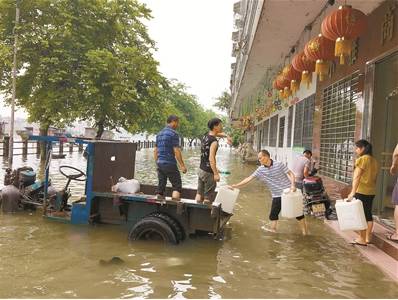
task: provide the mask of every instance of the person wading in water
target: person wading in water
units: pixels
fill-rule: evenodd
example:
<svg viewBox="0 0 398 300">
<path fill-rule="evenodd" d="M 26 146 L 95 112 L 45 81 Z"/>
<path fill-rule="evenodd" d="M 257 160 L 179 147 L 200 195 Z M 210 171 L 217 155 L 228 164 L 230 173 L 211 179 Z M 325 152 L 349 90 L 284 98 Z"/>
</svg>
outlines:
<svg viewBox="0 0 398 300">
<path fill-rule="evenodd" d="M 253 174 L 236 184 L 232 184 L 230 188 L 239 188 L 244 186 L 256 178 L 265 184 L 271 192 L 272 196 L 272 203 L 269 218 L 271 222 L 271 228 L 267 231 L 276 232 L 279 215 L 281 208 L 281 197 L 284 189 L 290 188 L 292 192 L 296 191 L 295 180 L 295 174 L 290 170 L 281 162 L 275 161 L 270 158 L 270 153 L 266 150 L 261 150 L 258 154 L 258 160 L 262 166 L 259 166 Z M 303 213 L 303 215 L 296 217 L 303 235 L 307 235 L 307 229 Z"/>
</svg>

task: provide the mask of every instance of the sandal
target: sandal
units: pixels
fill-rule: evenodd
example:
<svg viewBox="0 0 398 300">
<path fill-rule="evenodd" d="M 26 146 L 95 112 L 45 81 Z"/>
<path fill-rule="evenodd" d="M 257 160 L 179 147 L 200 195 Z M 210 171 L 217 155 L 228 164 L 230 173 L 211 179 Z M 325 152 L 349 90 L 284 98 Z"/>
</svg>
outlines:
<svg viewBox="0 0 398 300">
<path fill-rule="evenodd" d="M 366 242 L 365 244 L 363 243 L 361 243 L 357 242 L 359 241 L 353 240 L 353 241 L 349 243 L 352 245 L 367 246 Z"/>
<path fill-rule="evenodd" d="M 393 233 L 392 233 L 388 235 L 387 234 L 386 238 L 391 241 L 398 243 L 398 239 L 395 239 L 391 237 L 395 234 Z"/>
</svg>

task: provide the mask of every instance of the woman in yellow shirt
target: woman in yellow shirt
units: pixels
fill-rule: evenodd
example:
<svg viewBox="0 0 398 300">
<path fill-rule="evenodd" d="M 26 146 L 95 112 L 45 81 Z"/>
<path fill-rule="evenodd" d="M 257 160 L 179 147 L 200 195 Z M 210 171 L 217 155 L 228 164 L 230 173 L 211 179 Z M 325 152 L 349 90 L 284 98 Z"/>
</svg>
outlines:
<svg viewBox="0 0 398 300">
<path fill-rule="evenodd" d="M 354 197 L 362 201 L 366 220 L 368 225 L 366 230 L 359 231 L 359 237 L 352 242 L 352 244 L 366 246 L 370 240 L 373 227 L 372 206 L 376 191 L 376 181 L 379 167 L 377 162 L 372 155 L 372 146 L 367 140 L 358 140 L 355 144 L 355 151 L 358 157 L 355 162 L 355 166 L 351 192 L 348 197 L 350 200 Z"/>
</svg>

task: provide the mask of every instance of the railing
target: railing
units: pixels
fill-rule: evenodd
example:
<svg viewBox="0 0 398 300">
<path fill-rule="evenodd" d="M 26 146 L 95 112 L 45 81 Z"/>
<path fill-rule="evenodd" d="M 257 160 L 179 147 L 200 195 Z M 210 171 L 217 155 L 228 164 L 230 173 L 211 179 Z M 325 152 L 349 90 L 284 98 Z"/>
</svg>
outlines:
<svg viewBox="0 0 398 300">
<path fill-rule="evenodd" d="M 14 152 L 13 155 L 21 155 L 25 156 L 34 154 L 39 155 L 40 153 L 40 142 L 27 140 L 20 141 L 13 141 L 13 148 Z M 64 153 L 64 148 L 68 146 L 68 152 L 70 153 L 78 151 L 79 152 L 83 152 L 83 145 L 81 144 L 77 145 L 73 143 L 67 143 L 62 142 L 54 144 L 53 153 L 57 153 L 62 154 Z M 6 136 L 0 144 L 0 156 L 9 157 L 9 147 L 10 139 Z"/>
<path fill-rule="evenodd" d="M 40 142 L 36 141 L 27 140 L 23 141 L 14 141 L 13 146 L 14 151 L 13 155 L 21 155 L 25 156 L 34 154 L 39 155 L 40 153 Z M 64 148 L 68 148 L 68 152 L 70 153 L 78 151 L 79 152 L 83 152 L 83 145 L 66 142 L 60 142 L 58 143 L 54 143 L 53 150 L 53 154 L 61 154 L 65 153 Z M 9 157 L 9 147 L 10 139 L 6 136 L 0 143 L 0 156 Z M 155 148 L 155 141 L 131 141 L 137 144 L 137 148 L 138 150 L 142 149 Z M 189 147 L 189 143 L 183 141 L 182 146 L 185 147 Z M 194 141 L 191 146 L 197 146 L 198 144 Z"/>
</svg>

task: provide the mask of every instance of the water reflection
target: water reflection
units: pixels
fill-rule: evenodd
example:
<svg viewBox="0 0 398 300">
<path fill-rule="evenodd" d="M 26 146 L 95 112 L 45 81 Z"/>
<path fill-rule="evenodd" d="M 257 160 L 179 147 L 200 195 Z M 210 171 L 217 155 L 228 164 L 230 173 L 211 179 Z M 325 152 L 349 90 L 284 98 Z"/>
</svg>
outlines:
<svg viewBox="0 0 398 300">
<path fill-rule="evenodd" d="M 73 226 L 44 220 L 39 213 L 31 214 L 27 212 L 13 215 L 0 215 L 0 297 L 38 298 L 237 298 L 398 298 L 398 286 L 383 275 L 381 271 L 361 258 L 355 248 L 348 245 L 318 220 L 310 220 L 310 235 L 306 237 L 301 236 L 294 220 L 280 220 L 280 233 L 274 234 L 264 231 L 261 227 L 267 224 L 267 214 L 270 204 L 269 193 L 259 184 L 255 183 L 242 190 L 235 213 L 230 222 L 231 234 L 226 241 L 216 241 L 206 237 L 191 238 L 178 246 L 165 245 L 152 242 L 127 243 L 127 230 L 115 226 Z M 225 149 L 220 149 L 219 158 L 220 169 L 231 171 L 231 176 L 222 176 L 222 184 L 234 182 L 251 173 L 255 167 L 241 165 L 238 158 Z M 137 153 L 136 177 L 143 182 L 156 183 L 155 167 L 151 150 L 143 150 Z M 75 153 L 62 160 L 52 160 L 52 182 L 61 189 L 67 181 L 56 172 L 59 165 L 68 164 L 83 169 L 85 163 L 80 154 Z M 196 168 L 199 163 L 198 150 L 190 150 L 183 153 L 190 173 L 183 176 L 184 185 L 196 187 Z M 99 260 L 108 260 L 114 256 L 120 257 L 125 262 L 120 265 L 100 265 Z M 36 169 L 39 165 L 32 156 L 27 161 L 17 160 L 20 165 L 27 164 Z M 75 181 L 71 192 L 77 196 L 85 188 Z"/>
</svg>

